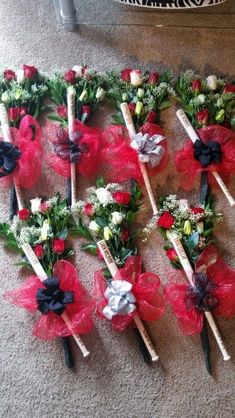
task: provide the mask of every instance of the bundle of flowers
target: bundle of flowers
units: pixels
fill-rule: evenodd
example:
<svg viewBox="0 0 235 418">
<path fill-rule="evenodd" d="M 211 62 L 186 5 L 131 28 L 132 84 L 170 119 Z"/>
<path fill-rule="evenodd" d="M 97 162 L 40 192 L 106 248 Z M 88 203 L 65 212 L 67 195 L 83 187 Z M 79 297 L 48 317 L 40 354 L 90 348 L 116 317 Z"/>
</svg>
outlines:
<svg viewBox="0 0 235 418">
<path fill-rule="evenodd" d="M 10 69 L 6 69 L 0 76 L 0 102 L 4 104 L 7 109 L 9 121 L 11 126 L 18 127 L 22 118 L 26 115 L 32 115 L 36 120 L 44 110 L 44 100 L 48 95 L 47 78 L 40 73 L 36 67 L 27 65 L 23 65 L 23 68 L 14 71 Z"/>
<path fill-rule="evenodd" d="M 73 230 L 73 234 L 84 237 L 88 242 L 82 244 L 81 248 L 101 258 L 103 258 L 97 246 L 96 241 L 104 239 L 107 243 L 110 251 L 118 267 L 123 266 L 128 257 L 137 254 L 137 249 L 133 240 L 135 233 L 132 229 L 134 220 L 139 208 L 139 202 L 141 195 L 140 189 L 135 184 L 131 192 L 126 191 L 125 187 L 119 184 L 113 183 L 105 185 L 104 181 L 101 177 L 97 182 L 96 187 L 91 187 L 86 190 L 87 196 L 86 201 L 80 201 L 74 206 L 73 210 L 78 210 L 80 213 L 79 225 Z"/>
<path fill-rule="evenodd" d="M 211 125 L 222 125 L 229 128 L 231 127 L 235 127 L 235 84 L 230 84 L 226 79 L 218 78 L 214 75 L 210 75 L 205 79 L 198 75 L 193 70 L 187 70 L 186 72 L 178 77 L 176 85 L 177 99 L 195 128 Z"/>
<path fill-rule="evenodd" d="M 121 103 L 127 102 L 137 131 L 145 122 L 156 123 L 160 120 L 160 111 L 169 107 L 170 107 L 170 98 L 176 94 L 170 83 L 171 79 L 171 74 L 167 71 L 161 74 L 155 71 L 151 72 L 147 71 L 143 72 L 137 69 L 124 68 L 121 73 L 114 71 L 107 72 L 106 77 L 108 88 L 108 96 L 114 100 L 119 109 Z M 114 117 L 115 122 L 119 124 L 123 124 L 123 119 L 120 113 Z"/>
<path fill-rule="evenodd" d="M 56 105 L 56 111 L 47 117 L 51 120 L 58 121 L 63 126 L 67 126 L 68 121 L 67 102 L 67 88 L 72 85 L 75 90 L 76 97 L 75 108 L 75 118 L 80 120 L 82 123 L 86 122 L 91 113 L 95 110 L 98 104 L 103 101 L 106 95 L 105 83 L 102 77 L 98 75 L 95 71 L 85 66 L 79 66 L 77 65 L 68 70 L 63 74 L 57 73 L 49 79 L 48 83 L 50 95 L 51 98 Z"/>
</svg>

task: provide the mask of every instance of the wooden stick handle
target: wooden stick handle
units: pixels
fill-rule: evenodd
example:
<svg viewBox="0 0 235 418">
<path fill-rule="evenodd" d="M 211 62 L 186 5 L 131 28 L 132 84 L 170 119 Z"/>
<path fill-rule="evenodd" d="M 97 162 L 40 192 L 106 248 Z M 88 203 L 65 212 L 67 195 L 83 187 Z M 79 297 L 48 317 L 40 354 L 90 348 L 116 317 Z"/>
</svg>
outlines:
<svg viewBox="0 0 235 418">
<path fill-rule="evenodd" d="M 184 111 L 180 108 L 176 113 L 177 116 L 182 125 L 187 133 L 189 137 L 192 141 L 193 143 L 197 140 L 201 140 L 192 126 Z M 218 183 L 220 187 L 227 199 L 229 203 L 232 207 L 235 206 L 235 201 L 222 179 L 218 172 L 212 172 L 213 175 Z"/>
<path fill-rule="evenodd" d="M 5 104 L 0 104 L 0 121 L 2 128 L 2 130 L 4 141 L 8 142 L 12 142 L 12 140 L 9 123 L 6 109 L 4 105 Z M 17 184 L 13 174 L 14 189 L 15 188 L 16 195 L 18 207 L 19 210 L 22 210 L 24 206 L 23 203 L 23 199 L 20 188 Z"/>
<path fill-rule="evenodd" d="M 178 256 L 182 266 L 189 281 L 190 285 L 194 287 L 195 285 L 194 281 L 193 280 L 193 275 L 194 273 L 191 265 L 186 254 L 182 244 L 178 236 L 175 232 L 171 231 L 167 231 L 167 237 L 172 244 Z M 229 354 L 228 354 L 213 317 L 211 313 L 211 312 L 208 311 L 204 312 L 204 313 L 216 340 L 223 357 L 225 361 L 229 360 L 230 358 Z"/>
<path fill-rule="evenodd" d="M 73 87 L 68 87 L 67 90 L 67 96 L 68 126 L 68 131 L 69 135 L 73 132 L 73 128 L 75 116 L 75 95 L 76 93 Z M 76 166 L 75 162 L 70 164 L 71 168 L 71 206 L 73 206 L 76 202 Z"/>
<path fill-rule="evenodd" d="M 31 246 L 27 243 L 23 245 L 22 244 L 22 249 L 30 263 L 33 269 L 41 281 L 43 281 L 47 279 L 47 275 L 41 264 L 39 260 L 35 254 Z M 80 337 L 73 332 L 72 327 L 71 321 L 66 313 L 63 313 L 61 316 L 66 324 L 73 337 L 77 344 L 83 355 L 83 357 L 87 357 L 89 355 L 89 351 L 86 348 Z"/>
<path fill-rule="evenodd" d="M 150 355 L 153 362 L 158 360 L 159 358 L 154 348 L 148 335 L 140 318 L 138 314 L 135 314 L 133 318 L 136 325 L 141 335 L 147 349 Z M 112 277 L 114 277 L 118 271 L 118 268 L 113 258 L 105 241 L 101 239 L 97 244 L 100 251 L 110 272 Z"/>
<path fill-rule="evenodd" d="M 148 174 L 146 166 L 147 165 L 139 161 L 139 165 L 144 181 L 145 185 L 148 195 L 151 206 L 152 207 L 153 215 L 157 215 L 158 211 L 155 199 L 150 180 Z M 136 133 L 135 127 L 130 112 L 129 108 L 127 103 L 122 103 L 120 106 L 123 116 L 128 132 L 130 138 L 132 139 Z"/>
</svg>

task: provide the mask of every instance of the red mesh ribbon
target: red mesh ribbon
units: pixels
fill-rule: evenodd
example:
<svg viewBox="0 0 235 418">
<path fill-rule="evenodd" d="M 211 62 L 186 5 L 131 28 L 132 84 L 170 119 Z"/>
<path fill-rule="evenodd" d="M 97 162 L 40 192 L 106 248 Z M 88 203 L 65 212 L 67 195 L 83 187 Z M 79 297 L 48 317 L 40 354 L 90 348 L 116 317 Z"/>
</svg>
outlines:
<svg viewBox="0 0 235 418">
<path fill-rule="evenodd" d="M 19 129 L 15 128 L 10 128 L 12 140 L 13 145 L 18 147 L 22 154 L 18 161 L 17 165 L 14 171 L 14 176 L 15 180 L 20 187 L 27 188 L 31 188 L 37 181 L 40 176 L 41 172 L 42 149 L 41 140 L 41 129 L 39 124 L 31 115 L 27 115 L 22 118 L 20 124 Z M 0 179 L 0 184 L 4 186 L 10 186 L 13 181 L 12 175 L 10 175 Z"/>
<path fill-rule="evenodd" d="M 136 310 L 130 314 L 124 316 L 120 315 L 114 316 L 111 321 L 113 329 L 117 331 L 123 331 L 132 321 L 134 315 L 138 314 L 142 320 L 151 321 L 158 320 L 162 315 L 165 309 L 165 304 L 163 296 L 160 292 L 160 280 L 158 276 L 150 272 L 141 273 L 142 265 L 141 257 L 138 256 L 128 257 L 124 268 L 120 269 L 114 279 L 115 280 L 125 280 L 133 285 L 132 290 L 131 290 L 136 299 Z M 103 274 L 102 270 L 95 273 L 94 286 L 94 296 L 97 302 L 97 312 L 103 319 L 104 317 L 103 312 L 102 312 L 107 303 L 104 293 L 107 287 L 107 281 Z"/>
<path fill-rule="evenodd" d="M 221 147 L 222 156 L 221 163 L 214 163 L 205 168 L 202 168 L 201 163 L 194 158 L 194 150 L 192 140 L 187 140 L 185 146 L 176 153 L 175 158 L 176 169 L 180 174 L 180 184 L 183 189 L 187 191 L 191 190 L 198 175 L 203 171 L 208 171 L 210 184 L 214 186 L 217 184 L 214 178 L 211 174 L 211 172 L 216 171 L 220 174 L 225 183 L 229 183 L 231 180 L 231 174 L 235 174 L 235 133 L 232 131 L 224 127 L 216 125 L 207 126 L 197 130 L 200 139 L 206 144 L 210 141 L 218 142 Z"/>
<path fill-rule="evenodd" d="M 203 270 L 206 274 L 209 282 L 213 283 L 214 290 L 211 291 L 211 296 L 218 301 L 217 305 L 213 308 L 213 314 L 231 319 L 235 314 L 235 270 L 226 265 L 223 259 L 219 256 L 216 248 L 212 246 L 208 246 L 200 256 L 196 264 L 196 271 Z M 199 334 L 202 330 L 203 320 L 203 312 L 194 307 L 187 308 L 186 304 L 187 300 L 187 294 L 190 287 L 188 284 L 170 284 L 165 287 L 165 296 L 177 318 L 180 327 L 184 334 L 189 335 Z"/>
<path fill-rule="evenodd" d="M 90 332 L 93 326 L 92 316 L 94 309 L 94 303 L 88 296 L 86 291 L 81 284 L 75 268 L 72 264 L 64 260 L 60 260 L 54 265 L 53 272 L 53 276 L 59 278 L 59 286 L 62 291 L 72 291 L 74 294 L 74 302 L 67 305 L 65 312 L 71 321 L 73 333 L 81 334 Z M 22 287 L 13 291 L 7 292 L 4 296 L 9 302 L 17 306 L 22 307 L 29 311 L 33 312 L 37 311 L 38 307 L 36 296 L 37 290 L 44 287 L 38 276 L 31 276 L 26 281 Z M 63 337 L 71 335 L 71 331 L 69 331 L 62 317 L 51 311 L 48 314 L 40 316 L 33 328 L 33 335 L 44 340 L 52 339 L 60 336 Z"/>
<path fill-rule="evenodd" d="M 139 166 L 139 161 L 137 152 L 130 146 L 130 140 L 127 129 L 120 125 L 110 125 L 104 130 L 103 137 L 105 145 L 102 153 L 104 164 L 107 169 L 107 173 L 108 181 L 115 182 L 121 182 L 133 179 L 139 182 L 143 182 L 142 175 Z M 159 164 L 154 168 L 148 167 L 148 173 L 152 176 L 162 171 L 166 166 L 169 160 L 169 156 L 167 148 L 167 141 L 165 139 L 161 141 L 160 145 L 164 148 L 165 152 Z M 164 136 L 164 132 L 161 127 L 155 124 L 146 123 L 140 129 L 140 133 L 147 134 L 151 137 L 156 134 Z"/>
<path fill-rule="evenodd" d="M 101 167 L 102 161 L 101 151 L 102 145 L 101 137 L 102 137 L 100 130 L 95 128 L 91 128 L 83 124 L 79 121 L 75 120 L 73 128 L 74 133 L 78 132 L 80 137 L 79 142 L 80 146 L 85 149 L 79 161 L 76 165 L 78 173 L 84 175 L 88 177 L 93 176 L 98 173 Z M 70 161 L 62 159 L 55 153 L 51 153 L 45 158 L 49 166 L 60 175 L 66 177 L 70 177 Z M 58 136 L 60 136 L 62 128 L 60 128 L 58 124 L 49 121 L 46 123 L 44 135 L 52 144 L 56 145 L 59 139 Z M 67 129 L 64 129 L 64 133 L 68 138 L 68 133 Z"/>
</svg>

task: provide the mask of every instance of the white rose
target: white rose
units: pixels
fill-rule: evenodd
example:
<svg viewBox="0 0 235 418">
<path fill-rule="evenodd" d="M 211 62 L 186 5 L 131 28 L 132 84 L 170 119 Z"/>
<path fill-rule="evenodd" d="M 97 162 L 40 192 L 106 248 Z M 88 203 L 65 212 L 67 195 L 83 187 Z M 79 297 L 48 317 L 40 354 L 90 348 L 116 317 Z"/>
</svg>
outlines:
<svg viewBox="0 0 235 418">
<path fill-rule="evenodd" d="M 75 77 L 75 78 L 82 77 L 83 75 L 83 66 L 79 65 L 74 65 L 76 66 L 72 67 L 72 70 L 76 72 Z"/>
<path fill-rule="evenodd" d="M 44 220 L 43 225 L 41 229 L 41 234 L 40 238 L 42 242 L 43 241 L 47 240 L 48 236 L 48 231 L 49 233 L 50 227 L 49 220 Z"/>
<path fill-rule="evenodd" d="M 96 195 L 98 200 L 101 204 L 106 205 L 113 202 L 112 194 L 105 188 L 101 187 L 101 188 L 96 189 Z"/>
<path fill-rule="evenodd" d="M 106 93 L 104 89 L 100 87 L 98 87 L 96 94 L 96 99 L 100 100 L 100 101 L 104 99 L 105 95 L 105 93 Z"/>
<path fill-rule="evenodd" d="M 23 83 L 25 79 L 24 74 L 24 70 L 22 69 L 20 69 L 16 71 L 16 76 L 17 82 L 21 84 Z"/>
<path fill-rule="evenodd" d="M 189 203 L 187 199 L 180 199 L 179 202 L 179 209 L 181 212 L 185 212 L 190 209 Z"/>
<path fill-rule="evenodd" d="M 95 221 L 91 221 L 89 225 L 89 228 L 92 232 L 97 233 L 100 231 L 100 227 L 99 226 Z"/>
<path fill-rule="evenodd" d="M 41 205 L 41 198 L 34 198 L 36 199 L 32 199 L 30 200 L 31 204 L 31 212 L 34 214 L 38 213 L 39 211 L 40 213 Z"/>
<path fill-rule="evenodd" d="M 79 97 L 79 101 L 82 101 L 87 99 L 88 95 L 87 90 L 83 90 L 83 91 Z"/>
<path fill-rule="evenodd" d="M 144 97 L 144 89 L 140 88 L 138 88 L 137 94 L 138 98 L 140 98 Z"/>
<path fill-rule="evenodd" d="M 4 92 L 1 97 L 1 101 L 4 103 L 8 103 L 10 101 L 10 97 L 8 93 L 9 92 Z"/>
<path fill-rule="evenodd" d="M 141 74 L 142 74 L 140 70 L 132 70 L 130 73 L 130 83 L 134 86 L 140 86 L 142 83 L 142 79 Z"/>
<path fill-rule="evenodd" d="M 197 103 L 200 104 L 204 104 L 205 103 L 205 99 L 206 99 L 204 94 L 199 94 L 197 97 Z"/>
<path fill-rule="evenodd" d="M 213 91 L 217 89 L 217 77 L 215 75 L 211 75 L 207 77 L 206 82 L 209 89 Z"/>
<path fill-rule="evenodd" d="M 123 214 L 119 212 L 113 212 L 112 214 L 111 212 L 112 218 L 112 222 L 114 225 L 118 225 L 121 224 L 122 220 L 123 222 Z"/>
<path fill-rule="evenodd" d="M 110 237 L 111 239 L 113 235 L 112 232 L 108 226 L 107 225 L 104 229 L 103 236 L 104 234 L 104 238 L 106 241 L 110 240 Z"/>
</svg>

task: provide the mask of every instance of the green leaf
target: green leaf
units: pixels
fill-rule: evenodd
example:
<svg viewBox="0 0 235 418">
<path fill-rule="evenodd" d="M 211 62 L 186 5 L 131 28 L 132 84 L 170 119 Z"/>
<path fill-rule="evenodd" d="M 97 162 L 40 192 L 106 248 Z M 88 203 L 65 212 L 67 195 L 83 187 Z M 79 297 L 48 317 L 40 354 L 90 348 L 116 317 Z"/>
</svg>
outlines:
<svg viewBox="0 0 235 418">
<path fill-rule="evenodd" d="M 99 188 L 104 187 L 105 186 L 105 182 L 103 177 L 101 175 L 96 181 L 96 187 Z"/>
<path fill-rule="evenodd" d="M 82 243 L 81 248 L 83 251 L 87 251 L 93 255 L 97 255 L 97 245 L 94 243 L 86 243 L 88 244 L 83 244 Z"/>
</svg>

